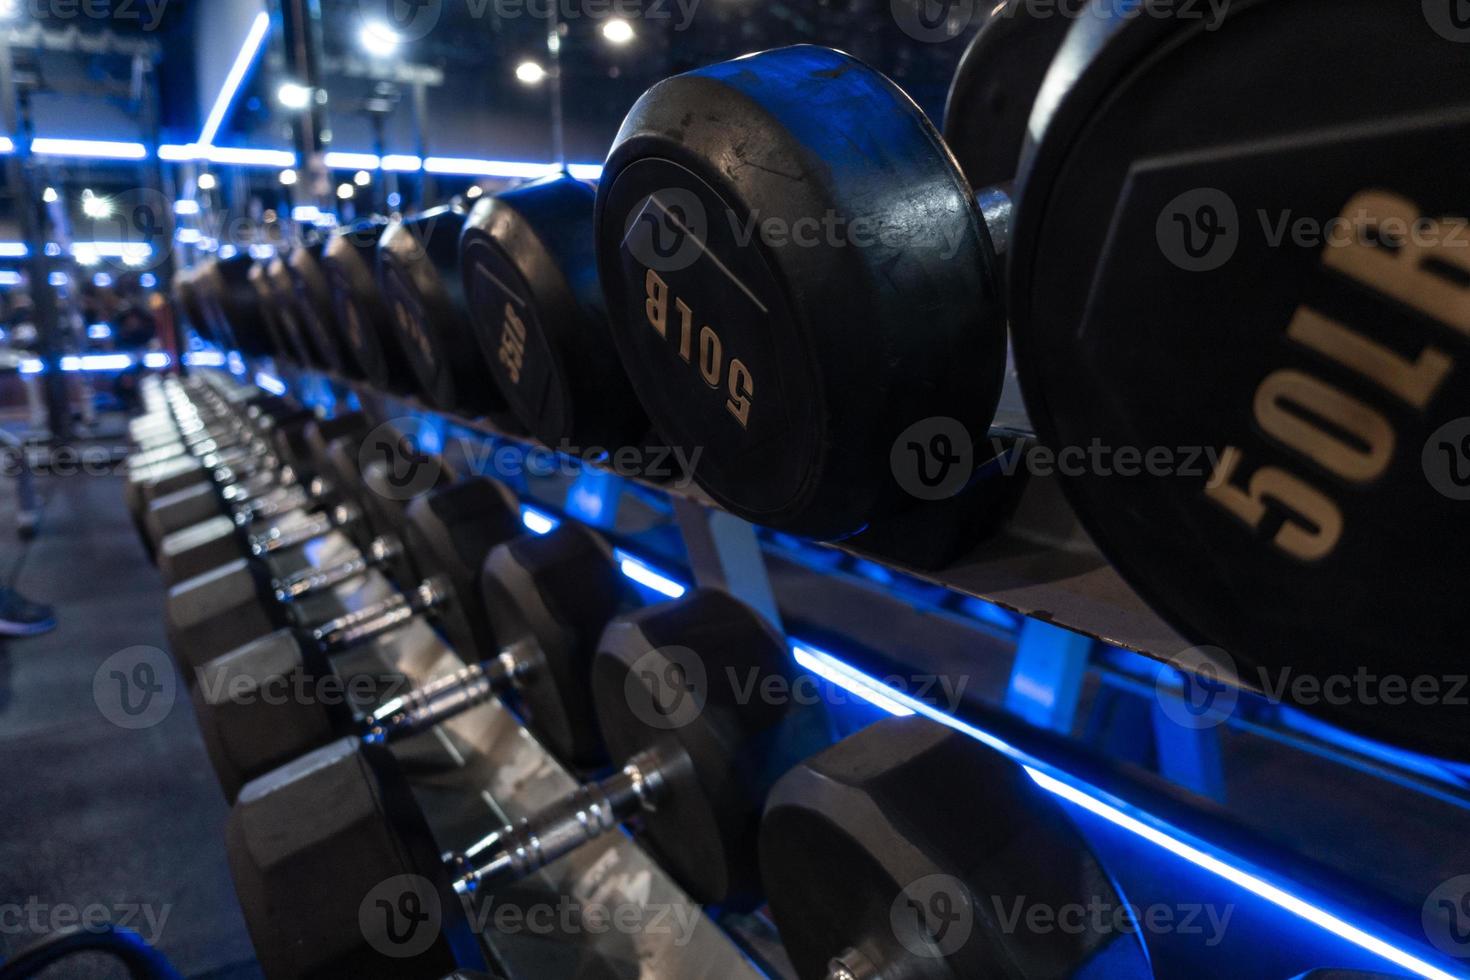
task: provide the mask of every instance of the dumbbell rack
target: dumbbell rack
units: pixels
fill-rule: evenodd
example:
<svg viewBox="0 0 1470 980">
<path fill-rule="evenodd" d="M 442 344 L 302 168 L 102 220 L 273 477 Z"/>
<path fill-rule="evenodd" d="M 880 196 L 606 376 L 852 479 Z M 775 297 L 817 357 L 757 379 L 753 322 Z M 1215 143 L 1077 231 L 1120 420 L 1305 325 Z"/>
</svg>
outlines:
<svg viewBox="0 0 1470 980">
<path fill-rule="evenodd" d="M 541 522 L 575 518 L 595 525 L 657 575 L 727 588 L 802 639 L 808 667 L 863 697 L 893 693 L 875 684 L 887 672 L 954 671 L 958 645 L 964 671 L 978 675 L 987 690 L 943 719 L 1004 743 L 1049 775 L 1067 774 L 1058 792 L 1191 862 L 1227 866 L 1222 879 L 1300 917 L 1350 950 L 1376 940 L 1432 966 L 1453 970 L 1422 940 L 1417 906 L 1463 852 L 1446 855 L 1443 837 L 1406 831 L 1383 853 L 1366 850 L 1376 831 L 1347 843 L 1320 833 L 1305 810 L 1244 813 L 1232 808 L 1225 763 L 1233 757 L 1270 754 L 1305 793 L 1368 792 L 1364 808 L 1414 814 L 1405 826 L 1448 824 L 1461 842 L 1470 838 L 1470 790 L 1462 773 L 1302 720 L 1234 718 L 1228 728 L 1171 735 L 1151 761 L 1131 758 L 1124 743 L 1099 737 L 1083 722 L 1102 700 L 1118 691 L 1152 701 L 1156 680 L 1127 651 L 1162 661 L 1190 646 L 1134 593 L 1079 529 L 1053 480 L 1032 479 L 1010 528 L 941 572 L 927 572 L 839 545 L 816 545 L 753 529 L 717 509 L 693 487 L 666 487 L 583 467 L 578 475 L 509 479 Z M 450 723 L 440 737 L 445 751 L 466 760 L 460 770 L 490 776 L 492 806 L 514 819 L 572 783 L 508 712 L 492 704 Z M 436 439 L 463 438 L 528 452 L 529 444 L 482 421 L 455 417 L 402 397 L 387 397 L 326 375 L 292 372 L 282 381 L 301 401 L 330 410 L 342 402 L 380 420 L 414 418 Z M 729 963 L 717 975 L 760 976 L 745 957 L 771 943 L 756 921 L 736 946 L 720 928 L 701 928 L 688 948 L 638 949 L 640 957 L 695 957 L 678 962 Z M 679 893 L 630 839 L 615 834 L 606 846 L 572 858 L 559 878 L 563 890 L 606 860 L 650 878 L 649 901 Z M 456 779 L 453 787 L 440 787 L 446 847 L 485 825 L 483 810 L 466 815 L 463 788 L 488 783 Z M 783 594 L 843 610 L 827 617 L 779 606 L 775 578 Z M 420 682 L 460 664 L 446 647 L 441 659 L 408 673 Z M 781 975 L 779 947 L 756 954 L 769 975 Z M 964 637 L 936 654 L 926 642 L 935 633 Z M 833 622 L 856 608 L 867 612 L 863 623 Z"/>
</svg>

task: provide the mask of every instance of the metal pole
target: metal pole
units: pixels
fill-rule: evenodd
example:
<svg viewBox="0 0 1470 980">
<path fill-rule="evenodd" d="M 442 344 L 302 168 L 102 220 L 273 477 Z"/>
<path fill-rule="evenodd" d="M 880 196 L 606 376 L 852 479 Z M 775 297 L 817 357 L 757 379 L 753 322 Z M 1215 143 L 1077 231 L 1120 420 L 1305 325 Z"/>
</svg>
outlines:
<svg viewBox="0 0 1470 980">
<path fill-rule="evenodd" d="M 560 61 L 561 38 L 559 12 L 557 4 L 550 4 L 547 44 L 550 64 L 549 79 L 552 149 L 552 160 L 564 169 L 566 162 L 564 140 L 563 97 Z"/>
<path fill-rule="evenodd" d="M 8 38 L 0 37 L 0 106 L 5 130 L 14 142 L 15 152 L 6 158 L 7 180 L 18 196 L 16 211 L 28 253 L 26 265 L 38 344 L 38 352 L 48 368 L 41 376 L 45 396 L 50 437 L 53 443 L 68 442 L 72 437 L 71 414 L 65 376 L 60 372 L 61 336 L 57 296 L 50 282 L 51 262 L 46 254 L 45 205 L 35 179 L 34 166 L 29 150 L 31 136 L 28 100 L 18 90 L 15 82 L 12 52 Z"/>
</svg>

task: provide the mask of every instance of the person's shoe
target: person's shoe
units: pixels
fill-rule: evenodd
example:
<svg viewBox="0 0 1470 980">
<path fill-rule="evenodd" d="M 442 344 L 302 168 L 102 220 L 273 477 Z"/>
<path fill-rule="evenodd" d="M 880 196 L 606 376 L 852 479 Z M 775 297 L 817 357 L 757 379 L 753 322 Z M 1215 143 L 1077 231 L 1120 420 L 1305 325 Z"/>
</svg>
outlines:
<svg viewBox="0 0 1470 980">
<path fill-rule="evenodd" d="M 14 589 L 0 587 L 0 637 L 23 637 L 39 635 L 55 629 L 57 623 L 53 609 L 49 606 L 30 601 Z"/>
</svg>

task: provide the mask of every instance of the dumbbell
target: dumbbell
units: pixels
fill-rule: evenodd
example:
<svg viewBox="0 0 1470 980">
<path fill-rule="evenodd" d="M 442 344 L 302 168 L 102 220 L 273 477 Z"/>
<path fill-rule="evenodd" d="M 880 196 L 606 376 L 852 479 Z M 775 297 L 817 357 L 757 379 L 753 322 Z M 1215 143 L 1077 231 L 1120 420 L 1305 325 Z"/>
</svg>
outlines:
<svg viewBox="0 0 1470 980">
<path fill-rule="evenodd" d="M 324 265 L 326 240 L 315 240 L 293 250 L 287 262 L 287 270 L 296 298 L 303 334 L 315 352 L 315 360 L 326 372 L 357 381 L 363 377 L 346 347 L 333 310 L 332 291 Z"/>
<path fill-rule="evenodd" d="M 777 775 L 828 742 L 825 713 L 815 706 L 761 698 L 762 683 L 792 679 L 794 664 L 784 643 L 757 614 L 721 592 L 695 591 L 684 598 L 617 618 L 603 634 L 590 673 L 591 692 L 604 741 L 620 769 L 600 782 L 587 784 L 536 816 L 496 831 L 459 855 L 443 859 L 407 781 L 385 748 L 350 738 L 331 743 L 244 786 L 229 818 L 226 849 L 240 902 L 263 969 L 272 977 L 314 976 L 350 967 L 365 975 L 436 976 L 469 950 L 465 898 L 534 871 L 637 815 L 641 839 L 695 902 L 750 908 L 759 894 L 756 842 L 763 799 Z M 365 934 L 357 912 L 369 892 L 389 881 L 407 885 L 419 907 L 439 907 L 443 925 L 432 946 L 416 958 L 385 957 L 380 936 Z M 679 672 L 688 659 L 704 664 L 703 677 Z"/>
<path fill-rule="evenodd" d="M 479 200 L 466 219 L 460 246 L 460 269 L 471 320 L 492 377 L 521 425 L 546 447 L 568 447 L 579 452 L 595 447 L 611 450 L 642 444 L 649 424 L 629 381 L 619 364 L 596 271 L 593 226 L 595 186 L 561 173 Z"/>
<path fill-rule="evenodd" d="M 1223 648 L 1243 672 L 1414 677 L 1458 678 L 1470 610 L 1441 587 L 1464 526 L 1456 510 L 1465 456 L 1456 425 L 1467 413 L 1458 356 L 1467 338 L 1465 250 L 1453 248 L 1463 198 L 1453 166 L 1434 166 L 1464 134 L 1457 112 L 1436 95 L 1470 67 L 1470 48 L 1452 42 L 1416 7 L 1286 0 L 1234 5 L 1215 25 L 1173 10 L 1139 18 L 1121 10 L 1073 20 L 1027 14 L 1024 4 L 997 8 L 1044 50 L 1064 26 L 1067 31 L 1033 101 L 1034 73 L 957 87 L 947 111 L 948 149 L 900 90 L 852 58 L 814 47 L 770 52 L 659 83 L 635 105 L 608 160 L 599 194 L 599 263 L 622 354 L 655 424 L 673 442 L 704 446 L 701 480 L 719 502 L 754 520 L 817 535 L 852 531 L 893 491 L 889 452 L 903 426 L 939 414 L 959 419 L 975 439 L 1003 368 L 1001 323 L 1009 317 L 1030 421 L 1054 451 L 1165 452 L 1172 464 L 1065 468 L 1059 480 L 1087 532 L 1131 585 L 1191 642 Z M 1301 708 L 1427 754 L 1467 756 L 1466 707 L 1447 697 L 1321 699 L 1309 693 Z M 728 214 L 818 218 L 829 212 L 948 245 L 946 262 L 917 247 L 732 247 Z M 961 175 L 971 145 L 984 140 L 995 99 L 1034 103 L 1011 185 L 975 191 Z M 639 260 L 628 227 L 680 231 L 666 200 L 674 190 L 711 216 L 691 266 L 662 272 Z M 1366 37 L 1376 38 L 1373 64 L 1342 85 L 1327 71 L 1300 85 L 1276 71 L 1242 73 L 1226 66 L 1276 64 L 1283 49 L 1322 65 L 1347 63 Z M 957 375 L 988 394 L 967 414 L 930 399 Z M 683 362 L 678 302 L 699 307 L 688 321 L 706 363 Z M 731 168 L 728 131 L 759 131 Z M 1321 235 L 1270 232 L 1272 215 Z M 976 37 L 977 53 L 997 45 L 988 23 Z M 667 303 L 666 337 L 648 317 Z M 975 173 L 993 179 L 993 160 L 982 154 Z M 827 440 L 820 420 L 838 418 L 842 429 Z M 1401 638 L 1422 637 L 1406 661 Z M 888 393 L 912 396 L 895 412 Z"/>
<path fill-rule="evenodd" d="M 355 535 L 362 544 L 372 539 L 367 502 L 372 493 L 355 482 L 356 459 L 343 460 L 351 469 L 307 484 L 278 486 L 273 492 L 244 500 L 228 514 L 222 514 L 169 533 L 158 541 L 158 563 L 163 579 L 170 587 L 219 567 L 244 555 L 261 558 L 298 547 L 336 530 Z M 268 455 L 255 465 L 274 477 L 274 456 Z M 338 442 L 356 446 L 354 434 L 339 437 Z M 288 479 L 294 479 L 294 472 L 287 472 Z"/>
<path fill-rule="evenodd" d="M 459 244 L 466 216 L 458 206 L 445 206 L 389 223 L 378 243 L 377 269 L 378 283 L 389 310 L 399 346 L 416 379 L 418 390 L 433 407 L 471 417 L 489 416 L 501 423 L 511 418 L 506 401 L 495 384 L 485 377 L 484 362 L 471 327 L 462 278 L 459 271 Z"/>
<path fill-rule="evenodd" d="M 416 390 L 415 379 L 396 338 L 392 315 L 377 282 L 377 246 L 388 221 L 375 218 L 356 223 L 329 238 L 322 256 L 322 268 L 327 278 L 340 339 L 350 361 L 375 389 L 393 394 L 413 394 Z"/>
<path fill-rule="evenodd" d="M 173 586 L 167 599 L 166 616 L 170 645 L 190 678 L 206 664 L 236 648 L 283 630 L 277 642 L 291 644 L 301 642 L 295 630 L 317 628 L 335 634 L 337 625 L 321 623 L 317 605 L 306 600 L 354 580 L 373 567 L 385 571 L 405 595 L 395 596 L 389 606 L 401 612 L 426 586 L 467 599 L 473 592 L 481 561 L 491 547 L 523 531 L 516 497 L 499 482 L 481 478 L 441 486 L 406 502 L 384 499 L 375 506 L 367 489 L 359 506 L 373 520 L 359 523 L 358 552 L 329 567 L 312 566 L 282 575 L 273 564 L 254 557 L 240 557 Z M 447 631 L 465 649 L 484 641 L 478 611 L 464 612 L 459 603 L 449 602 L 454 615 Z M 371 466 L 365 475 L 368 486 L 377 485 L 381 477 Z M 369 620 L 385 610 L 373 606 L 375 612 L 360 614 Z"/>
<path fill-rule="evenodd" d="M 1447 6 L 1291 1 L 1232 5 L 1208 31 L 1183 16 L 1083 18 L 1066 37 L 1038 101 L 1020 170 L 1008 286 L 1017 362 L 1034 424 L 1053 446 L 1201 447 L 1212 456 L 1188 472 L 1108 478 L 1095 471 L 1063 475 L 1062 486 L 1090 535 L 1138 592 L 1191 642 L 1225 649 L 1244 677 L 1349 674 L 1417 679 L 1461 677 L 1470 609 L 1444 585 L 1464 570 L 1462 418 L 1470 414 L 1466 368 L 1470 270 L 1464 187 L 1451 147 L 1465 143 L 1463 80 L 1470 54 Z M 1340 724 L 1424 753 L 1470 759 L 1466 705 L 1444 683 L 1438 696 L 1317 698 L 1300 706 Z M 1374 56 L 1346 75 L 1310 67 L 1345 63 L 1371 37 Z M 1285 222 L 1309 232 L 1274 235 Z"/>
<path fill-rule="evenodd" d="M 1082 977 L 1145 978 L 1153 976 L 1139 926 L 1115 929 L 1112 916 L 1128 909 L 1124 897 L 1059 804 L 1012 759 L 962 733 L 917 715 L 877 722 L 794 767 L 777 782 L 768 797 L 758 842 L 763 883 L 783 945 L 802 980 L 955 980 L 974 977 Z M 1005 917 L 1033 906 L 1052 909 L 1101 907 L 1109 918 L 1098 928 L 1085 921 L 1079 929 L 1031 930 L 1024 920 L 1007 929 Z M 933 796 L 943 786 L 942 803 Z"/>
<path fill-rule="evenodd" d="M 606 759 L 587 686 L 593 653 L 604 627 L 630 603 L 629 591 L 610 547 L 595 533 L 572 521 L 543 536 L 526 534 L 491 550 L 480 573 L 479 594 L 496 650 L 458 649 L 468 666 L 386 702 L 361 718 L 342 699 L 265 697 L 272 688 L 295 689 L 300 679 L 315 681 L 331 669 L 321 657 L 279 635 L 243 647 L 203 666 L 193 692 L 197 720 L 217 776 L 230 802 L 246 783 L 341 736 L 351 735 L 376 744 L 389 744 L 423 731 L 497 696 L 511 695 L 530 729 L 552 754 L 574 768 L 589 769 Z"/>
<path fill-rule="evenodd" d="M 242 417 L 236 417 L 231 410 L 218 410 L 181 420 L 181 426 L 161 424 L 150 433 L 137 431 L 140 448 L 127 462 L 125 493 L 129 508 L 141 524 L 154 501 L 201 484 L 240 477 L 275 464 L 272 448 L 290 454 L 294 434 L 311 420 L 310 412 L 272 398 L 247 405 Z"/>
<path fill-rule="evenodd" d="M 267 357 L 278 355 L 277 346 L 263 318 L 257 291 L 250 278 L 255 262 L 248 253 L 239 253 L 227 259 L 214 259 L 200 266 L 196 279 L 202 310 L 217 335 L 230 337 L 232 347 L 251 357 Z"/>
<path fill-rule="evenodd" d="M 631 109 L 607 160 L 596 204 L 598 266 L 621 359 L 657 431 L 685 452 L 701 451 L 694 476 L 720 505 L 745 519 L 790 533 L 825 539 L 845 538 L 916 508 L 921 490 L 899 476 L 911 450 L 924 455 L 918 476 L 971 489 L 976 533 L 1005 517 L 1019 483 L 1002 479 L 963 443 L 985 450 L 1006 367 L 1006 329 L 994 281 L 1001 259 L 976 198 L 923 114 L 889 80 L 848 56 L 814 45 L 771 51 L 667 79 L 647 91 Z M 804 242 L 806 233 L 863 235 L 862 244 L 777 244 L 771 221 L 784 221 Z M 743 163 L 731 164 L 730 133 L 759 132 L 760 145 L 742 144 Z"/>
<path fill-rule="evenodd" d="M 304 414 L 288 424 L 275 426 L 272 441 L 260 440 L 255 446 L 261 458 L 249 460 L 251 466 L 208 466 L 210 478 L 198 480 L 191 485 L 150 501 L 144 522 L 153 541 L 220 514 L 229 513 L 244 521 L 272 516 L 292 507 L 304 506 L 327 493 L 327 486 L 347 486 L 356 474 L 356 455 L 368 433 L 368 421 L 361 413 L 345 413 L 329 420 Z M 333 447 L 340 440 L 340 450 Z"/>
<path fill-rule="evenodd" d="M 279 357 L 296 366 L 309 368 L 317 366 L 302 329 L 298 313 L 295 290 L 284 260 L 278 256 L 266 262 L 256 262 L 250 271 L 250 281 L 255 290 L 262 320 L 274 339 L 274 345 Z"/>
</svg>

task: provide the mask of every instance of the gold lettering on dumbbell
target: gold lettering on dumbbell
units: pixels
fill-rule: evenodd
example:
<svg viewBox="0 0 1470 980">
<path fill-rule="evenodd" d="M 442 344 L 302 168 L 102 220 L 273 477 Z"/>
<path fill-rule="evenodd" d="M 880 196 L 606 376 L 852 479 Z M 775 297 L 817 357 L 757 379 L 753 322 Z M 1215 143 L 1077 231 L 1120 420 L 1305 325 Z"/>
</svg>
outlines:
<svg viewBox="0 0 1470 980">
<path fill-rule="evenodd" d="M 506 303 L 504 309 L 504 318 L 501 336 L 501 342 L 498 353 L 500 361 L 505 367 L 512 383 L 519 384 L 523 365 L 526 345 L 527 331 L 524 323 L 510 303 Z"/>
<path fill-rule="evenodd" d="M 1405 239 L 1393 246 L 1355 240 L 1344 247 L 1328 248 L 1325 258 L 1326 265 L 1470 337 L 1470 300 L 1465 286 L 1470 277 L 1470 243 L 1451 230 L 1464 228 L 1460 222 L 1426 221 L 1410 201 L 1395 194 L 1374 190 L 1361 193 L 1349 202 L 1343 217 L 1348 220 L 1365 214 L 1380 227 L 1404 225 Z"/>
<path fill-rule="evenodd" d="M 728 395 L 725 408 L 743 428 L 748 428 L 755 387 L 753 376 L 743 361 L 737 358 L 730 360 L 727 372 L 723 344 L 716 330 L 707 324 L 700 328 L 698 338 L 698 361 L 694 362 L 694 313 L 682 299 L 672 297 L 679 319 L 678 355 L 686 363 L 696 367 L 702 380 L 712 389 L 719 389 L 723 378 Z M 662 337 L 667 339 L 670 292 L 668 284 L 651 268 L 645 274 L 645 311 L 648 324 Z"/>
<path fill-rule="evenodd" d="M 1346 205 L 1342 218 L 1350 224 L 1366 215 L 1374 233 L 1328 246 L 1323 265 L 1470 337 L 1470 241 L 1455 242 L 1450 223 L 1425 220 L 1411 202 L 1395 194 L 1376 190 L 1359 193 Z M 1264 378 L 1253 400 L 1254 420 L 1274 442 L 1348 484 L 1369 484 L 1387 472 L 1398 438 L 1384 412 L 1320 379 L 1297 370 L 1280 369 Z M 1341 539 L 1345 524 L 1339 504 L 1305 480 L 1277 466 L 1258 467 L 1243 490 L 1232 482 L 1244 456 L 1237 446 L 1226 447 L 1204 493 L 1251 529 L 1263 522 L 1271 500 L 1292 512 L 1272 541 L 1281 552 L 1304 561 L 1318 560 L 1331 554 Z M 1285 333 L 1290 340 L 1353 371 L 1416 410 L 1425 410 L 1450 374 L 1456 362 L 1445 350 L 1428 343 L 1412 360 L 1306 305 L 1297 310 Z"/>
</svg>

